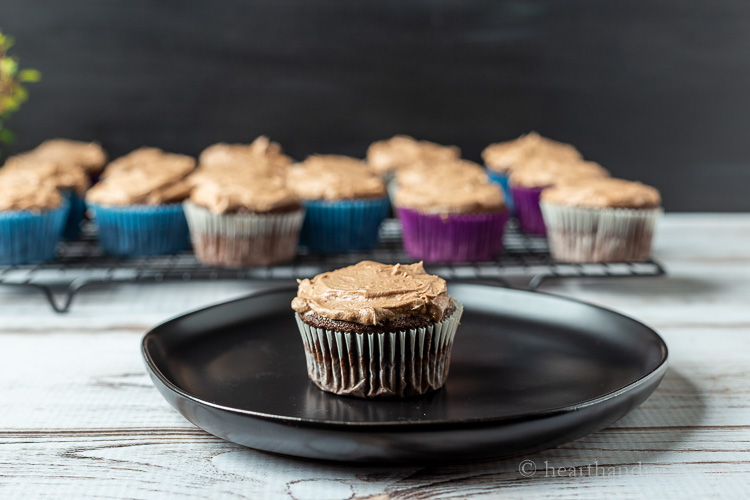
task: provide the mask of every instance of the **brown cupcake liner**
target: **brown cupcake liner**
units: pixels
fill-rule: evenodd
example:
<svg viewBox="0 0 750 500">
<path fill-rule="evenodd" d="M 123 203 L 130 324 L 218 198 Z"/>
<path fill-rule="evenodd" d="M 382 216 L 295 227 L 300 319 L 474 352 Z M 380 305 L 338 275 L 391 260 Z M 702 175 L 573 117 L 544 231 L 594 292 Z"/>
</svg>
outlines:
<svg viewBox="0 0 750 500">
<path fill-rule="evenodd" d="M 402 331 L 366 334 L 341 332 L 313 327 L 302 321 L 299 315 L 295 315 L 304 345 L 309 378 L 322 390 L 336 394 L 364 398 L 405 397 L 423 394 L 441 388 L 447 378 L 453 341 L 464 307 L 454 299 L 456 310 L 448 317 L 429 327 Z"/>
<path fill-rule="evenodd" d="M 250 213 L 213 214 L 208 210 L 189 201 L 185 201 L 184 208 L 195 253 L 198 260 L 205 264 L 228 267 L 251 267 L 271 265 L 292 260 L 296 252 L 300 231 L 304 217 L 304 209 L 296 210 L 291 212 L 262 214 Z"/>
<path fill-rule="evenodd" d="M 661 208 L 638 209 L 622 208 L 591 208 L 560 205 L 542 202 L 540 206 L 544 217 L 551 254 L 555 259 L 566 262 L 584 263 L 607 262 L 637 262 L 650 259 L 652 243 L 656 221 L 663 212 Z"/>
</svg>

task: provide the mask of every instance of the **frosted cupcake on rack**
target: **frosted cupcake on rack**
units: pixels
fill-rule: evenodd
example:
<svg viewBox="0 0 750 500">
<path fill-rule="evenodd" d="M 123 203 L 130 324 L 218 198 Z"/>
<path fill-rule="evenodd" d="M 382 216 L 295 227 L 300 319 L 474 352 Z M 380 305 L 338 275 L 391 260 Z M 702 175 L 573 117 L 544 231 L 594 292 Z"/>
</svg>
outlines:
<svg viewBox="0 0 750 500">
<path fill-rule="evenodd" d="M 554 161 L 546 159 L 536 159 L 528 162 L 522 167 L 515 168 L 510 175 L 510 186 L 517 216 L 521 230 L 529 234 L 542 235 L 547 234 L 539 203 L 539 198 L 543 190 L 561 183 L 571 182 L 579 179 L 608 177 L 609 173 L 597 163 L 586 161 Z"/>
<path fill-rule="evenodd" d="M 435 176 L 417 183 L 402 185 L 396 192 L 394 202 L 402 228 L 405 251 L 410 257 L 430 262 L 469 262 L 490 260 L 502 253 L 504 228 L 508 218 L 508 214 L 501 188 L 497 184 L 489 182 L 484 175 L 478 177 L 467 170 L 452 170 L 448 176 Z"/>
<path fill-rule="evenodd" d="M 487 167 L 490 179 L 500 184 L 508 200 L 513 201 L 509 184 L 509 176 L 515 168 L 522 167 L 536 160 L 549 160 L 557 162 L 575 162 L 583 159 L 578 150 L 572 145 L 556 141 L 543 137 L 534 131 L 513 140 L 491 144 L 482 151 L 482 157 Z"/>
<path fill-rule="evenodd" d="M 544 191 L 541 196 L 541 208 L 547 229 L 551 254 L 556 259 L 569 262 L 634 262 L 647 260 L 650 256 L 655 224 L 662 212 L 660 194 L 657 189 L 637 182 L 608 178 L 590 178 L 557 185 Z"/>
<path fill-rule="evenodd" d="M 304 209 L 295 195 L 286 187 L 284 177 L 262 174 L 264 167 L 261 165 L 240 170 L 232 166 L 214 166 L 197 173 L 190 181 L 194 186 L 189 199 L 183 203 L 196 256 L 202 262 L 206 264 L 237 268 L 270 265 L 292 260 L 296 252 L 300 231 L 304 217 Z"/>
<path fill-rule="evenodd" d="M 446 146 L 427 141 L 421 141 L 405 135 L 397 135 L 389 139 L 375 142 L 368 147 L 367 154 L 367 163 L 373 172 L 389 181 L 394 177 L 399 170 L 419 162 L 429 164 L 460 159 L 460 149 L 456 146 Z"/>
<path fill-rule="evenodd" d="M 17 265 L 44 262 L 54 258 L 56 246 L 61 237 L 69 211 L 69 201 L 52 185 L 47 183 L 37 184 L 18 176 L 8 175 L 0 175 L 0 265 Z"/>
<path fill-rule="evenodd" d="M 86 209 L 84 198 L 84 191 L 90 185 L 91 181 L 97 178 L 107 162 L 107 154 L 98 143 L 56 138 L 47 140 L 32 150 L 20 154 L 11 158 L 26 170 L 33 169 L 33 165 L 37 165 L 40 173 L 53 179 L 69 201 L 70 209 L 63 236 L 67 239 L 76 239 L 80 233 L 81 223 L 85 217 Z M 79 174 L 78 170 L 83 170 L 84 175 Z M 48 166 L 51 164 L 55 165 L 54 169 Z M 86 179 L 82 180 L 85 175 Z"/>
<path fill-rule="evenodd" d="M 307 209 L 299 243 L 314 252 L 338 253 L 368 250 L 377 245 L 379 227 L 390 211 L 385 183 L 362 162 L 354 158 L 336 155 L 312 155 L 303 162 L 290 166 L 287 175 L 287 184 Z"/>
<path fill-rule="evenodd" d="M 300 281 L 297 295 L 291 302 L 305 348 L 308 376 L 320 389 L 336 394 L 363 398 L 404 397 L 422 394 L 442 388 L 448 375 L 452 345 L 463 309 L 462 305 L 448 295 L 445 281 L 437 276 L 426 273 L 421 263 L 387 265 L 365 260 L 357 264 Z"/>
<path fill-rule="evenodd" d="M 34 155 L 24 153 L 19 155 L 8 158 L 0 171 L 0 175 L 18 177 L 19 181 L 35 185 L 48 184 L 59 190 L 68 201 L 70 207 L 63 235 L 65 239 L 74 239 L 80 234 L 81 226 L 85 213 L 84 195 L 90 184 L 90 180 L 85 170 L 80 166 L 74 163 L 63 161 L 42 159 Z"/>
<path fill-rule="evenodd" d="M 189 233 L 181 202 L 188 197 L 192 188 L 186 177 L 193 171 L 196 161 L 189 156 L 167 153 L 155 148 L 141 148 L 112 162 L 103 173 L 102 180 L 88 191 L 86 198 L 99 230 L 99 242 L 106 252 L 122 256 L 143 256 L 176 253 L 189 247 Z"/>
</svg>

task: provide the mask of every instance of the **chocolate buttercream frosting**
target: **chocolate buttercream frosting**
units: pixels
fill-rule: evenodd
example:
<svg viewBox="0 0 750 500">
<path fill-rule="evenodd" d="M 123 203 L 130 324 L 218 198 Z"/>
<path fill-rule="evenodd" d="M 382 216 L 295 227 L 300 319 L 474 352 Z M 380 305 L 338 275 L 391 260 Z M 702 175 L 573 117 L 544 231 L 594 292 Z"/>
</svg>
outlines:
<svg viewBox="0 0 750 500">
<path fill-rule="evenodd" d="M 552 204 L 585 207 L 608 208 L 658 208 L 661 204 L 661 197 L 659 192 L 656 188 L 637 182 L 611 178 L 602 179 L 581 179 L 544 190 L 541 195 L 541 201 Z"/>
<path fill-rule="evenodd" d="M 213 176 L 209 175 L 202 176 L 200 181 L 193 189 L 190 196 L 190 200 L 216 214 L 221 214 L 243 210 L 259 213 L 279 211 L 286 208 L 296 208 L 300 206 L 296 196 L 284 185 L 283 178 L 275 177 L 234 177 L 221 172 L 214 172 Z"/>
<path fill-rule="evenodd" d="M 444 182 L 458 184 L 462 184 L 487 183 L 487 177 L 484 169 L 477 164 L 466 160 L 452 160 L 435 163 L 417 162 L 396 172 L 396 180 L 399 186 L 414 185 L 418 185 L 427 183 Z"/>
<path fill-rule="evenodd" d="M 102 175 L 103 178 L 135 171 L 141 171 L 154 172 L 159 171 L 161 175 L 171 175 L 184 176 L 191 172 L 195 167 L 196 163 L 195 159 L 189 156 L 180 154 L 168 153 L 158 148 L 152 147 L 142 147 L 114 160 L 107 166 Z"/>
<path fill-rule="evenodd" d="M 389 139 L 375 142 L 370 145 L 367 151 L 367 162 L 373 171 L 381 175 L 395 171 L 421 161 L 429 163 L 454 160 L 460 158 L 460 149 L 456 146 L 446 146 L 427 141 L 420 141 L 405 135 L 397 135 Z"/>
<path fill-rule="evenodd" d="M 104 206 L 147 205 L 155 205 L 180 202 L 187 198 L 193 186 L 187 180 L 187 176 L 195 168 L 195 160 L 189 156 L 167 153 L 155 148 L 141 148 L 112 162 L 105 171 L 102 180 L 91 188 L 86 195 L 87 201 Z"/>
<path fill-rule="evenodd" d="M 498 184 L 487 182 L 461 183 L 457 182 L 453 183 L 448 181 L 400 186 L 395 194 L 394 203 L 397 207 L 411 209 L 430 214 L 490 213 L 503 211 L 505 207 L 502 190 Z"/>
<path fill-rule="evenodd" d="M 554 161 L 572 161 L 583 160 L 580 152 L 572 145 L 552 140 L 541 136 L 535 132 L 531 132 L 514 140 L 489 145 L 482 151 L 482 157 L 488 167 L 492 170 L 504 173 L 508 173 L 517 167 L 523 166 L 533 159 L 542 159 Z"/>
<path fill-rule="evenodd" d="M 381 198 L 386 196 L 386 188 L 382 179 L 370 171 L 362 161 L 347 156 L 331 155 L 311 155 L 304 161 L 289 168 L 287 175 L 287 185 L 299 198 L 310 200 L 333 200 Z"/>
<path fill-rule="evenodd" d="M 199 163 L 202 168 L 209 169 L 216 166 L 255 167 L 265 167 L 271 169 L 284 169 L 292 163 L 292 159 L 283 153 L 281 146 L 277 143 L 264 136 L 260 136 L 249 144 L 237 144 L 219 143 L 208 147 L 199 155 Z"/>
<path fill-rule="evenodd" d="M 521 167 L 514 169 L 510 175 L 510 185 L 531 188 L 541 188 L 585 178 L 602 178 L 609 177 L 609 172 L 596 163 L 588 161 L 551 161 L 543 159 L 536 159 Z"/>
<path fill-rule="evenodd" d="M 421 316 L 440 323 L 453 301 L 448 294 L 445 280 L 425 272 L 422 263 L 388 265 L 370 261 L 363 261 L 355 265 L 320 274 L 313 278 L 299 281 L 298 293 L 292 302 L 292 309 L 302 316 L 312 313 L 325 318 L 367 325 L 376 325 L 385 321 L 412 316 Z"/>
<path fill-rule="evenodd" d="M 19 179 L 34 185 L 47 184 L 62 190 L 72 190 L 82 196 L 90 185 L 89 177 L 83 167 L 72 163 L 63 163 L 55 161 L 41 159 L 31 155 L 25 154 L 8 158 L 0 172 L 0 176 L 14 176 Z"/>
<path fill-rule="evenodd" d="M 62 197 L 59 192 L 53 185 L 47 184 L 36 184 L 30 183 L 16 176 L 0 176 L 0 211 L 30 210 L 32 211 L 51 210 L 60 207 L 62 201 Z"/>
<path fill-rule="evenodd" d="M 75 165 L 81 167 L 89 174 L 95 173 L 101 171 L 107 160 L 107 154 L 99 144 L 95 142 L 87 142 L 56 138 L 45 141 L 33 150 L 22 154 L 39 160 L 44 160 L 59 163 Z"/>
</svg>

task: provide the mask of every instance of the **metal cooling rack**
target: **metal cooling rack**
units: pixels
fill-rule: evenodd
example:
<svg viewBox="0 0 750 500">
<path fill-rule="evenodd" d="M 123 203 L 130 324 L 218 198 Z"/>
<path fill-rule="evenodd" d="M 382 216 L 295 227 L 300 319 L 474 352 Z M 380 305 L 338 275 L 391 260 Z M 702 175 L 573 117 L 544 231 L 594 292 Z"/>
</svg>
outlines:
<svg viewBox="0 0 750 500">
<path fill-rule="evenodd" d="M 274 266 L 239 270 L 206 266 L 199 263 L 191 252 L 185 252 L 177 255 L 127 259 L 105 255 L 98 246 L 94 227 L 90 224 L 84 226 L 81 240 L 60 243 L 57 260 L 46 264 L 0 267 L 0 285 L 34 287 L 44 293 L 53 309 L 58 313 L 68 312 L 76 294 L 85 287 L 111 284 L 174 281 L 237 280 L 286 280 L 311 277 L 321 272 L 353 264 L 363 260 L 373 260 L 386 263 L 413 262 L 403 251 L 400 227 L 397 220 L 389 219 L 382 224 L 380 245 L 372 251 L 337 255 L 299 254 L 293 262 Z M 638 263 L 570 264 L 555 261 L 549 254 L 546 238 L 522 234 L 511 221 L 506 228 L 504 254 L 495 260 L 469 264 L 435 264 L 426 266 L 429 272 L 450 280 L 487 281 L 510 287 L 513 276 L 526 278 L 529 289 L 536 290 L 542 282 L 548 279 L 572 277 L 615 277 L 658 276 L 666 273 L 661 265 L 653 261 Z"/>
</svg>

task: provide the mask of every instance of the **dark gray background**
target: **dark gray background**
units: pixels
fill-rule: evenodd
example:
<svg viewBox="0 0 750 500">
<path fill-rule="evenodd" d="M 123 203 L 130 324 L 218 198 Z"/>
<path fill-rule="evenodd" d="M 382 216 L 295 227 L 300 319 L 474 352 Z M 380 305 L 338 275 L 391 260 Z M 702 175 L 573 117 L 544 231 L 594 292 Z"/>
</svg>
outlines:
<svg viewBox="0 0 750 500">
<path fill-rule="evenodd" d="M 617 175 L 641 180 L 661 188 L 668 210 L 747 210 L 750 181 L 750 1 L 711 0 L 381 1 L 82 0 L 1 0 L 0 29 L 15 36 L 22 64 L 42 70 L 44 81 L 31 87 L 31 99 L 11 123 L 18 135 L 17 150 L 29 148 L 50 136 L 100 140 L 115 156 L 145 144 L 192 154 L 217 141 L 246 141 L 263 132 L 279 142 L 296 158 L 314 152 L 334 152 L 362 156 L 369 142 L 401 132 L 462 147 L 467 158 L 477 160 L 484 145 L 532 130 L 577 145 L 588 158 L 598 161 Z"/>
</svg>

